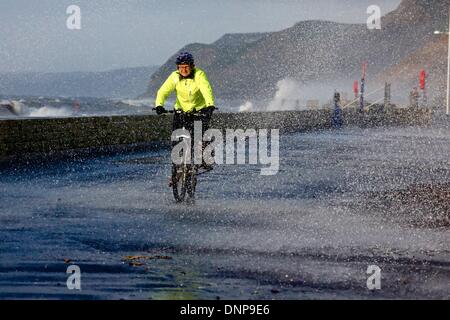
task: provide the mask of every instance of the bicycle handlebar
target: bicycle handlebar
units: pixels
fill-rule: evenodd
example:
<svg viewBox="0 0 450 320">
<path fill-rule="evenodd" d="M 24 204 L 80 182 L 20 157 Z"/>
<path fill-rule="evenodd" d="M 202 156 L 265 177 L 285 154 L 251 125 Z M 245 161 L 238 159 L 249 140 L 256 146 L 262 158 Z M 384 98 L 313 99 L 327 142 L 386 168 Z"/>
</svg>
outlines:
<svg viewBox="0 0 450 320">
<path fill-rule="evenodd" d="M 184 112 L 179 110 L 166 110 L 166 112 L 160 115 L 168 114 L 167 113 L 171 114 L 178 113 L 180 113 L 181 114 L 186 112 Z M 200 112 L 193 112 L 191 113 L 186 113 L 187 114 L 198 115 L 202 115 L 202 113 Z M 215 111 L 216 111 L 219 109 L 217 108 L 212 109 Z M 156 110 L 156 108 L 152 108 L 152 110 Z"/>
</svg>

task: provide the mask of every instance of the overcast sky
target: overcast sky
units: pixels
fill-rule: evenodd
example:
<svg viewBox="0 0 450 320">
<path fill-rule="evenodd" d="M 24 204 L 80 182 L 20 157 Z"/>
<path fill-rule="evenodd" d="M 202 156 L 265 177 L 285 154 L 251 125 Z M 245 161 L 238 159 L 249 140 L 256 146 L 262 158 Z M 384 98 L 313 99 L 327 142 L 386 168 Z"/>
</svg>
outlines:
<svg viewBox="0 0 450 320">
<path fill-rule="evenodd" d="M 400 0 L 203 0 L 188 0 L 184 1 L 166 0 L 0 0 L 0 72 L 14 72 L 37 71 L 53 72 L 66 71 L 101 71 L 127 67 L 158 65 L 163 63 L 180 48 L 191 42 L 212 43 L 226 33 L 276 31 L 289 27 L 299 21 L 317 19 L 354 23 L 365 23 L 368 16 L 366 12 L 368 5 L 379 5 L 383 15 L 399 6 Z M 81 9 L 81 30 L 69 30 L 66 26 L 67 15 L 66 10 L 69 5 L 78 5 Z"/>
</svg>

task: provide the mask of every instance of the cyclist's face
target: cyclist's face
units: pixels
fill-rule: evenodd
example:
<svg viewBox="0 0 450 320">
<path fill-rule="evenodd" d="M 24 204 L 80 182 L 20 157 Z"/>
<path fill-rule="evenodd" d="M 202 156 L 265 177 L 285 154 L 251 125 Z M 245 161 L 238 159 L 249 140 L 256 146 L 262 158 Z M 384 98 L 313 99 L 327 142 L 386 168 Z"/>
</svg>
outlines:
<svg viewBox="0 0 450 320">
<path fill-rule="evenodd" d="M 183 77 L 185 77 L 189 76 L 192 70 L 191 66 L 187 64 L 181 64 L 183 65 L 178 65 L 178 69 L 180 73 Z"/>
</svg>

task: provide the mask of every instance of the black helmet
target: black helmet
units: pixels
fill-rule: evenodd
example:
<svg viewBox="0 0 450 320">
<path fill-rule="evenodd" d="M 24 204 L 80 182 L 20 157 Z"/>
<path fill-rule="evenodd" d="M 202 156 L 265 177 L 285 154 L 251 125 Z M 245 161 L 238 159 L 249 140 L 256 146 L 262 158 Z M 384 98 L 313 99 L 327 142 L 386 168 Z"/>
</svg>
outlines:
<svg viewBox="0 0 450 320">
<path fill-rule="evenodd" d="M 194 58 L 192 54 L 188 52 L 180 52 L 177 56 L 176 60 L 176 64 L 178 65 L 183 64 L 194 65 Z"/>
</svg>

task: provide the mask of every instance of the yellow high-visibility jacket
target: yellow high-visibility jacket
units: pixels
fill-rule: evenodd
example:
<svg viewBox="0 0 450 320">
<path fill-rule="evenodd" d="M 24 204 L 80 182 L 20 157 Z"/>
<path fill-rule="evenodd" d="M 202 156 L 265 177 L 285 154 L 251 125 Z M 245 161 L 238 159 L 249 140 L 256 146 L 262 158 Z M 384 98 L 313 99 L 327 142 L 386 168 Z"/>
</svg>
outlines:
<svg viewBox="0 0 450 320">
<path fill-rule="evenodd" d="M 195 67 L 189 77 L 184 78 L 180 75 L 179 71 L 175 71 L 171 74 L 158 91 L 154 106 L 164 106 L 165 101 L 173 91 L 176 91 L 176 102 L 174 108 L 177 110 L 181 110 L 184 112 L 189 112 L 198 111 L 208 106 L 215 106 L 213 91 L 209 81 L 204 71 L 196 67 Z"/>
</svg>

